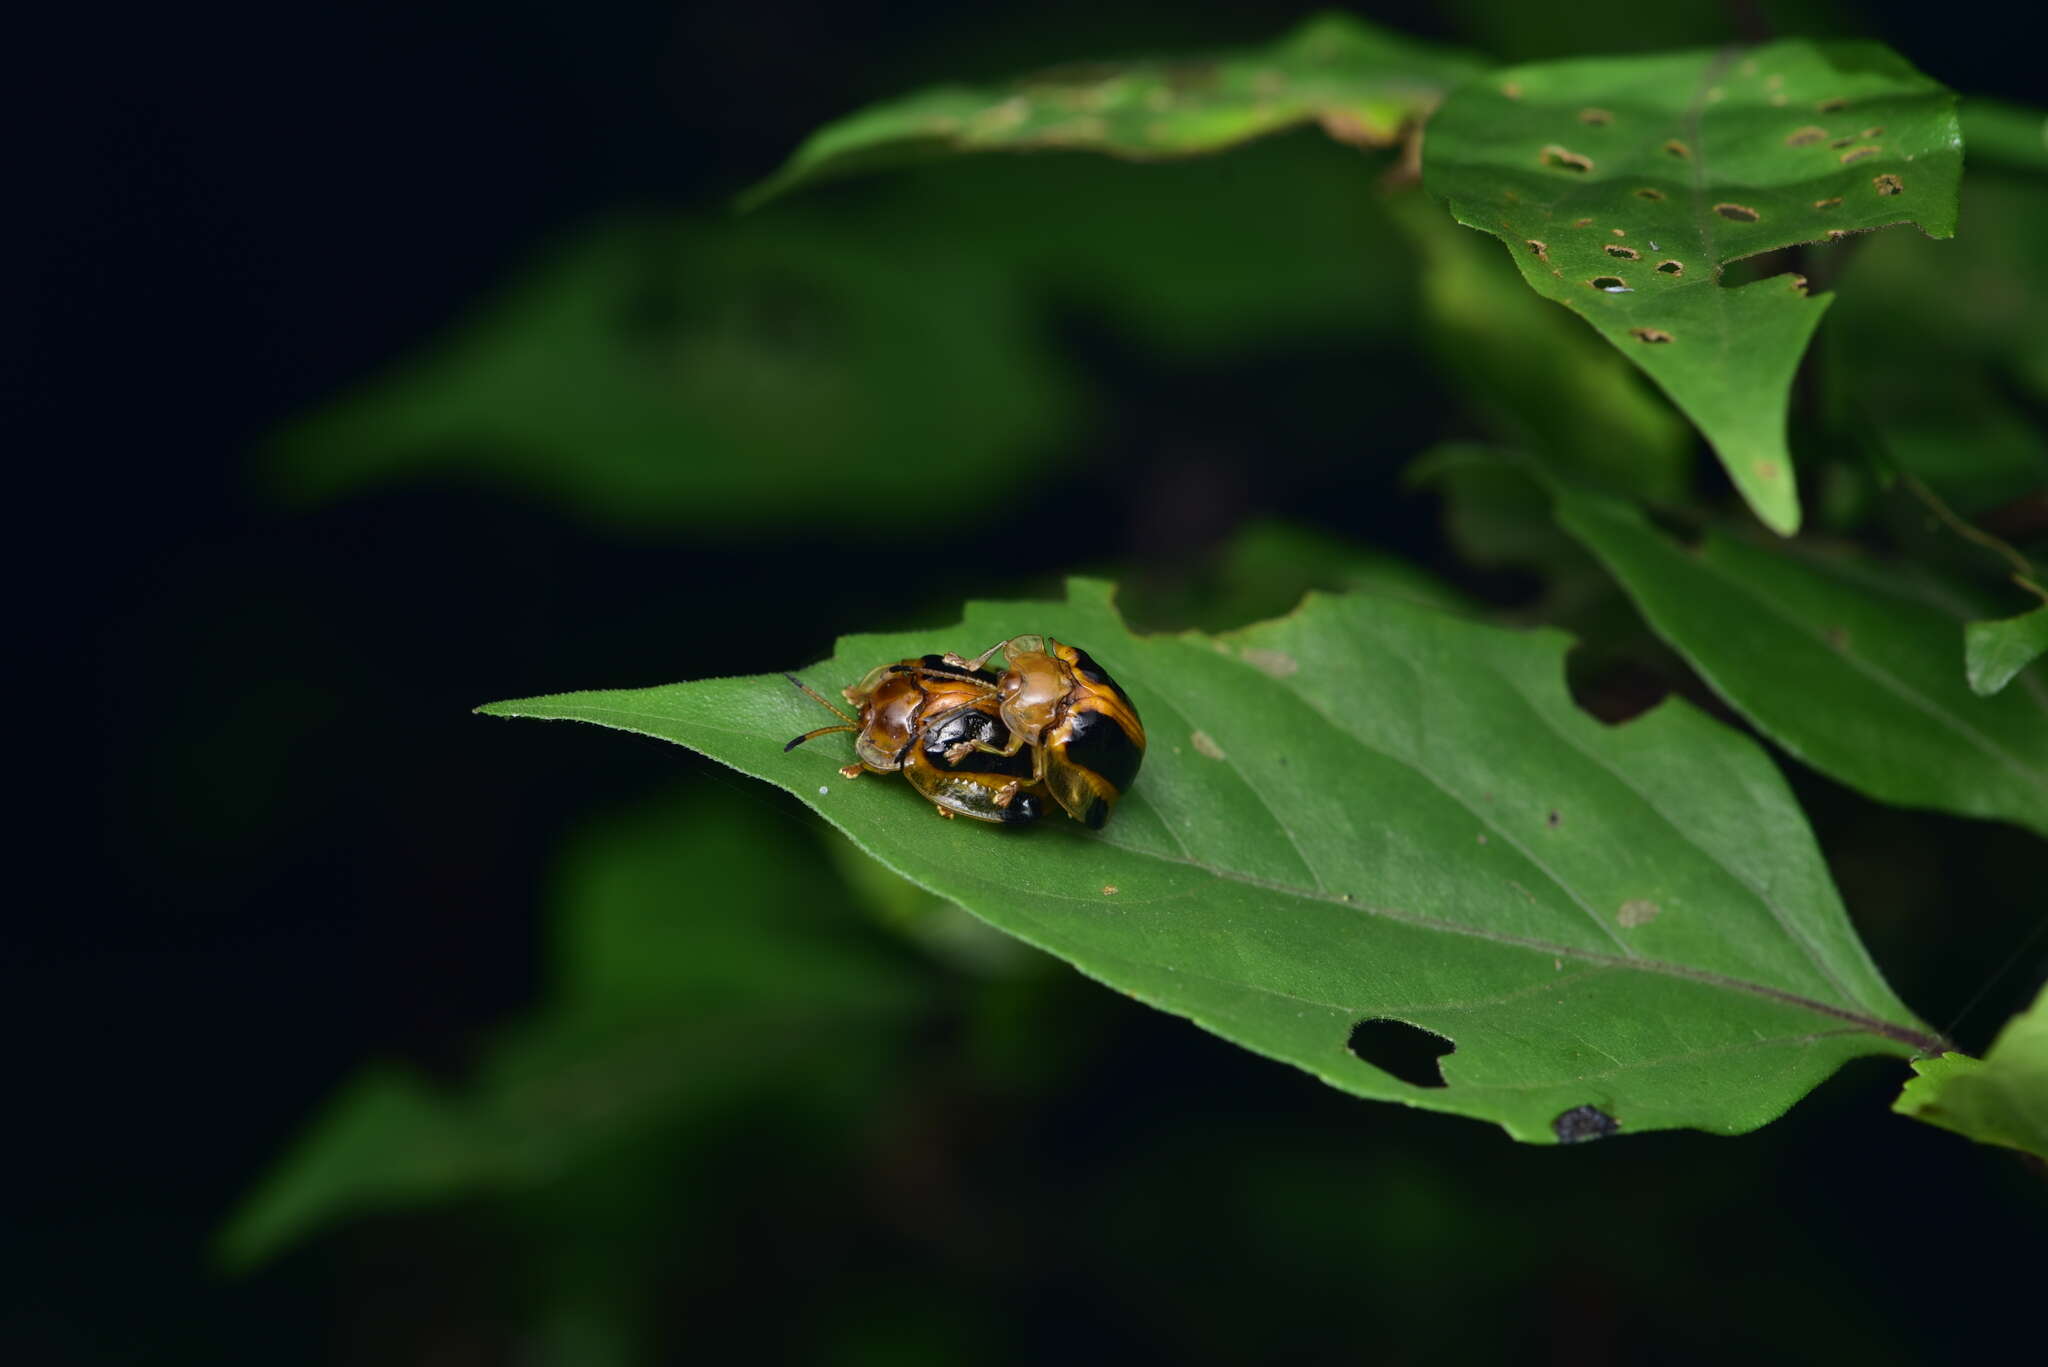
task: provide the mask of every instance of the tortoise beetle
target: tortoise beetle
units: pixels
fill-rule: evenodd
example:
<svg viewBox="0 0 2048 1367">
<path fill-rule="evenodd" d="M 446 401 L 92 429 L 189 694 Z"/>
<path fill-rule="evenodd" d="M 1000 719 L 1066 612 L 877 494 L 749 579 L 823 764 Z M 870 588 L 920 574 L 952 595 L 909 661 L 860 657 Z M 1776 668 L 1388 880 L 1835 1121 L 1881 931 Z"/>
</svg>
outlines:
<svg viewBox="0 0 2048 1367">
<path fill-rule="evenodd" d="M 1010 732 L 999 707 L 998 676 L 989 671 L 964 669 L 935 654 L 878 667 L 841 694 L 858 708 L 859 717 L 811 731 L 788 742 L 784 752 L 820 735 L 852 731 L 858 762 L 839 770 L 849 779 L 866 772 L 899 773 L 945 817 L 960 815 L 991 823 L 1024 824 L 1035 821 L 1044 809 L 1044 788 L 1034 777 L 1032 758 L 1009 743 Z M 846 713 L 791 674 L 792 684 L 843 718 Z"/>
<path fill-rule="evenodd" d="M 1122 688 L 1085 651 L 1049 637 L 1021 635 L 996 644 L 971 661 L 952 654 L 940 658 L 945 665 L 987 676 L 986 663 L 1000 652 L 1009 664 L 996 686 L 1001 718 L 1008 730 L 1007 742 L 969 741 L 948 753 L 958 759 L 975 750 L 1004 759 L 1027 747 L 1032 751 L 1031 787 L 1043 786 L 1070 816 L 1092 829 L 1099 829 L 1140 768 L 1147 740 L 1136 708 Z"/>
</svg>

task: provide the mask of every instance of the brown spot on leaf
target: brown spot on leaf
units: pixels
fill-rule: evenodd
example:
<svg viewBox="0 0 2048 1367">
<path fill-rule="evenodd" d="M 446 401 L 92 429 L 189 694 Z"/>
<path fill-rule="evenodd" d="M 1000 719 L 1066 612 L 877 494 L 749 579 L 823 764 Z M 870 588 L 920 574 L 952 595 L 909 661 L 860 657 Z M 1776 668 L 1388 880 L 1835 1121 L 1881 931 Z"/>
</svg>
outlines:
<svg viewBox="0 0 2048 1367">
<path fill-rule="evenodd" d="M 1666 141 L 1662 149 L 1669 155 L 1682 159 L 1690 160 L 1692 154 L 1687 144 L 1676 139 Z"/>
<path fill-rule="evenodd" d="M 1547 250 L 1547 244 L 1539 240 L 1529 239 L 1526 244 L 1532 255 L 1548 263 Z"/>
<path fill-rule="evenodd" d="M 1753 465 L 1753 471 L 1757 478 L 1766 482 L 1774 482 L 1779 478 L 1780 468 L 1776 462 L 1768 459 L 1757 460 Z"/>
<path fill-rule="evenodd" d="M 1656 268 L 1659 273 L 1675 276 L 1682 276 L 1685 268 L 1680 261 L 1673 259 L 1668 259 L 1659 263 Z"/>
<path fill-rule="evenodd" d="M 1609 110 L 1593 107 L 1589 107 L 1580 110 L 1577 117 L 1582 123 L 1598 126 L 1611 124 L 1614 120 L 1613 114 Z"/>
<path fill-rule="evenodd" d="M 1120 890 L 1118 886 L 1113 884 L 1103 885 L 1102 892 L 1104 896 L 1113 896 L 1118 894 Z"/>
<path fill-rule="evenodd" d="M 1796 130 L 1785 138 L 1785 146 L 1796 148 L 1813 145 L 1826 139 L 1827 135 L 1826 130 L 1809 124 Z"/>
<path fill-rule="evenodd" d="M 1191 735 L 1191 744 L 1196 751 L 1204 756 L 1213 760 L 1223 760 L 1226 754 L 1212 737 L 1200 730 L 1196 730 Z"/>
<path fill-rule="evenodd" d="M 1885 131 L 1884 126 L 1873 126 L 1862 131 L 1859 136 L 1865 139 L 1872 139 L 1882 136 Z"/>
<path fill-rule="evenodd" d="M 1574 221 L 1572 227 L 1581 229 L 1593 226 L 1594 220 L 1589 217 L 1583 217 Z"/>
<path fill-rule="evenodd" d="M 1818 102 L 1815 107 L 1818 112 L 1827 113 L 1839 111 L 1848 107 L 1850 101 L 1845 97 L 1838 96 L 1825 99 Z"/>
<path fill-rule="evenodd" d="M 1827 628 L 1824 633 L 1827 643 L 1834 649 L 1838 651 L 1846 651 L 1849 645 L 1850 637 L 1847 629 L 1839 625 L 1834 625 Z"/>
<path fill-rule="evenodd" d="M 1247 646 L 1240 654 L 1244 661 L 1272 677 L 1282 679 L 1292 676 L 1299 671 L 1300 665 L 1294 656 L 1281 651 Z"/>
<path fill-rule="evenodd" d="M 1621 905 L 1616 914 L 1616 921 L 1625 928 L 1635 928 L 1649 923 L 1660 915 L 1662 909 L 1655 901 L 1640 898 L 1627 900 Z"/>
<path fill-rule="evenodd" d="M 1901 194 L 1904 189 L 1903 181 L 1899 176 L 1889 173 L 1884 173 L 1873 178 L 1873 185 L 1877 194 L 1881 196 L 1895 196 Z"/>
<path fill-rule="evenodd" d="M 1830 148 L 1837 150 L 1850 146 L 1859 140 L 1853 135 L 1847 135 L 1830 141 Z"/>
<path fill-rule="evenodd" d="M 1804 297 L 1808 294 L 1809 284 L 1807 277 L 1793 272 L 1789 279 L 1789 288 L 1797 295 Z"/>
<path fill-rule="evenodd" d="M 1593 170 L 1594 163 L 1589 157 L 1571 151 L 1557 144 L 1545 145 L 1540 154 L 1540 160 L 1544 165 L 1567 170 L 1582 174 Z"/>
<path fill-rule="evenodd" d="M 1510 100 L 1518 100 L 1522 98 L 1523 90 L 1519 83 L 1510 81 L 1501 86 L 1501 93 Z"/>
<path fill-rule="evenodd" d="M 1649 327 L 1638 327 L 1630 329 L 1630 335 L 1645 343 L 1652 344 L 1659 344 L 1668 343 L 1674 340 L 1673 334 L 1665 330 Z"/>
<path fill-rule="evenodd" d="M 1847 165 L 1882 154 L 1882 147 L 1867 144 L 1843 153 L 1839 159 L 1841 164 Z"/>
<path fill-rule="evenodd" d="M 1731 221 L 1751 223 L 1759 221 L 1760 216 L 1756 210 L 1748 206 L 1727 202 L 1714 205 L 1714 211 L 1720 216 Z"/>
<path fill-rule="evenodd" d="M 1653 201 L 1662 201 L 1665 197 L 1663 192 L 1652 187 L 1643 187 L 1633 191 L 1636 196 L 1643 199 Z"/>
<path fill-rule="evenodd" d="M 1822 212 L 1839 206 L 1843 201 L 1841 196 L 1835 196 L 1814 201 L 1813 208 Z"/>
<path fill-rule="evenodd" d="M 1546 819 L 1546 825 L 1550 828 L 1554 829 L 1560 826 L 1562 822 L 1562 817 L 1560 813 L 1554 809 L 1548 812 Z"/>
<path fill-rule="evenodd" d="M 1640 253 L 1632 248 L 1617 244 L 1607 244 L 1604 249 L 1606 253 L 1613 257 L 1630 260 L 1636 260 L 1640 258 Z"/>
</svg>

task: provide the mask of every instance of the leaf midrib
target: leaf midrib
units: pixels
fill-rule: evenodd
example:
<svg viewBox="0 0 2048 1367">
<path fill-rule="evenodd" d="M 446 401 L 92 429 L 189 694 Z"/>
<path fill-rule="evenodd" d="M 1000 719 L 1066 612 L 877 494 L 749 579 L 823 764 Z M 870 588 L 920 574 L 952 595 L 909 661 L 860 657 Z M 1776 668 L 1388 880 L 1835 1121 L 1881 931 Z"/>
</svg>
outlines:
<svg viewBox="0 0 2048 1367">
<path fill-rule="evenodd" d="M 1630 969 L 1757 997 L 1846 1022 L 1863 1031 L 1910 1045 L 1923 1054 L 1945 1053 L 1951 1046 L 1940 1037 L 1772 986 L 1667 961 L 1642 957 L 1623 957 L 1489 929 L 1393 908 L 1369 905 L 1349 896 L 1293 885 L 1213 864 L 1190 855 L 1177 856 L 1124 844 L 1103 834 L 1083 836 L 1129 857 L 1187 866 L 1217 879 L 1289 897 L 1343 907 L 1413 927 L 1511 947 L 1606 968 Z M 591 722 L 605 716 L 696 727 L 697 721 L 665 714 L 641 712 L 605 705 L 581 704 L 575 709 Z M 756 740 L 760 733 L 706 725 L 707 730 Z M 895 869 L 896 864 L 878 851 L 869 851 Z M 665 741 L 671 738 L 658 732 L 639 732 Z M 807 796 L 770 778 L 807 802 Z M 639 730 L 614 722 L 614 729 Z M 921 882 L 901 868 L 896 871 Z M 1247 982 L 1243 986 L 1264 990 Z M 1333 728 L 1350 737 L 1342 727 Z"/>
</svg>

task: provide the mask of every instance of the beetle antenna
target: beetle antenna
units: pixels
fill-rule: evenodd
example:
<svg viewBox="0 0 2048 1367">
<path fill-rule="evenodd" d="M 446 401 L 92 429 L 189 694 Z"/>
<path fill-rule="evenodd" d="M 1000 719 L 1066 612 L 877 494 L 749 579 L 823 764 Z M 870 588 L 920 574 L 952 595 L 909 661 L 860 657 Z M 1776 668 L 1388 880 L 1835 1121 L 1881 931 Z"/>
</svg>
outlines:
<svg viewBox="0 0 2048 1367">
<path fill-rule="evenodd" d="M 849 723 L 851 729 L 858 729 L 858 722 L 842 709 L 792 674 L 785 672 L 784 676 L 794 686 Z M 826 728 L 826 730 L 845 729 L 849 728 Z M 813 736 L 824 732 L 813 732 Z M 808 739 L 808 736 L 799 739 Z"/>
<path fill-rule="evenodd" d="M 858 725 L 853 723 L 822 727 L 794 738 L 784 746 L 785 753 L 810 740 L 826 734 L 859 730 Z"/>
</svg>

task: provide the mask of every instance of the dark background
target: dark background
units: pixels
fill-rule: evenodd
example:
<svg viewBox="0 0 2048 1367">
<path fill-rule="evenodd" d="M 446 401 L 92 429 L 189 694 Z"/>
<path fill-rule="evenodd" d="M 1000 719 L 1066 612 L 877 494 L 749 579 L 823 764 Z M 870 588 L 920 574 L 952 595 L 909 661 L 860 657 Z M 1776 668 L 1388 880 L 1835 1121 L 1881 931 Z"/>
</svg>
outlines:
<svg viewBox="0 0 2048 1367">
<path fill-rule="evenodd" d="M 1023 495 L 1000 570 L 964 535 L 885 527 L 845 535 L 757 526 L 736 540 L 607 531 L 533 496 L 429 479 L 293 510 L 251 478 L 251 450 L 267 433 L 431 336 L 565 224 L 619 206 L 710 208 L 771 170 L 808 129 L 865 101 L 944 77 L 987 78 L 1065 58 L 1264 40 L 1298 15 L 1259 6 L 1062 3 L 1010 10 L 765 1 L 742 6 L 297 6 L 286 12 L 92 13 L 23 40 L 33 115 L 15 124 L 28 175 L 12 226 L 29 234 L 15 447 L 18 724 L 31 756 L 4 991 L 15 1018 L 1 1343 L 18 1362 L 521 1362 L 517 1286 L 486 1214 L 392 1217 L 234 1279 L 210 1268 L 206 1243 L 242 1192 L 358 1063 L 397 1056 L 456 1080 L 488 1031 L 540 992 L 539 890 L 562 833 L 604 806 L 685 783 L 739 804 L 781 804 L 673 749 L 557 727 L 511 729 L 466 715 L 487 698 L 788 667 L 823 654 L 835 634 L 942 617 L 960 596 L 1031 588 L 1080 563 L 1166 577 L 1250 512 L 1292 515 L 1414 559 L 1497 601 L 1527 587 L 1462 570 L 1441 545 L 1433 502 L 1321 459 L 1361 435 L 1409 453 L 1458 428 L 1455 404 L 1416 356 L 1351 367 L 1352 432 L 1290 416 L 1271 396 L 1332 358 L 1282 349 L 1222 370 L 1179 369 L 1117 341 L 1082 312 L 1057 321 L 1109 397 L 1088 449 L 1192 489 L 1163 511 L 1138 482 L 1095 478 Z M 1143 1360 L 1538 1358 L 1590 1362 L 1858 1354 L 1875 1361 L 1949 1361 L 1987 1350 L 2028 1276 L 2003 1240 L 2040 1242 L 2041 1179 L 2019 1161 L 1885 1114 L 1897 1068 L 1855 1067 L 1767 1131 L 1736 1141 L 1667 1134 L 1573 1151 L 1521 1150 L 1482 1125 L 1359 1102 L 1079 984 L 1057 997 L 1091 1042 L 1030 1102 L 991 1098 L 953 1073 L 944 1028 L 920 1045 L 936 1062 L 874 1124 L 908 1139 L 847 1160 L 857 1171 L 909 1162 L 955 1224 L 896 1220 L 891 1193 L 814 1187 L 739 1143 L 721 1180 L 761 1195 L 701 1229 L 660 1296 L 661 1352 L 730 1341 L 762 1356 L 827 1361 L 1118 1355 Z M 2013 831 L 1878 809 L 1803 772 L 1794 778 L 1881 963 L 1927 1018 L 1946 1025 L 2023 939 L 2039 847 Z M 2040 91 L 2033 54 L 1924 5 L 1685 7 L 1528 21 L 1516 6 L 1468 3 L 1374 8 L 1375 21 L 1515 59 L 1794 31 L 1875 35 L 1954 88 L 2021 99 Z M 944 593 L 877 599 L 875 584 L 910 551 L 962 565 Z M 2026 988 L 2024 963 L 1954 1028 L 1979 1049 Z M 1952 921 L 1954 945 L 1902 963 L 1886 916 Z M 1333 500 L 1347 478 L 1384 495 Z"/>
</svg>

